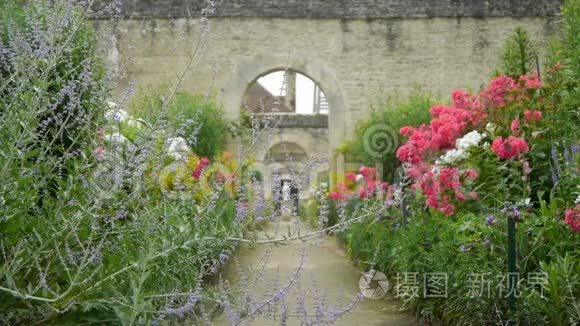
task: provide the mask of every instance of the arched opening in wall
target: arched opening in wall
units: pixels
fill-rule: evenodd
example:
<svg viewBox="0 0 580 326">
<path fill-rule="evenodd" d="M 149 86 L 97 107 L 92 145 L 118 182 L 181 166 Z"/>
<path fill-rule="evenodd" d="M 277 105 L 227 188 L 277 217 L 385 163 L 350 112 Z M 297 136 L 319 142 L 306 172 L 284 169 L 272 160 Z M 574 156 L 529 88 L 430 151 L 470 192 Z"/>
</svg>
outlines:
<svg viewBox="0 0 580 326">
<path fill-rule="evenodd" d="M 311 115 L 315 114 L 328 115 L 330 109 L 326 95 L 318 83 L 310 78 L 306 75 L 291 69 L 271 71 L 259 76 L 249 84 L 244 96 L 243 103 L 243 110 L 249 113 L 291 113 L 303 115 Z"/>
<path fill-rule="evenodd" d="M 282 199 L 277 204 L 281 208 L 288 213 L 297 212 L 299 207 L 301 197 L 304 198 L 303 190 L 309 182 L 309 178 L 304 176 L 301 172 L 300 162 L 305 161 L 307 154 L 303 147 L 295 143 L 289 142 L 281 142 L 272 146 L 268 151 L 265 158 L 266 165 L 269 171 L 266 172 L 272 184 L 272 196 Z"/>
<path fill-rule="evenodd" d="M 285 191 L 290 191 L 298 197 L 307 198 L 310 193 L 309 189 L 324 181 L 328 185 L 328 167 L 327 163 L 322 169 L 318 166 L 304 172 L 304 168 L 314 159 L 328 156 L 329 150 L 329 141 L 328 118 L 332 111 L 324 91 L 318 83 L 305 74 L 294 70 L 281 69 L 269 71 L 256 77 L 247 87 L 242 100 L 242 124 L 252 128 L 256 125 L 267 125 L 271 128 L 263 138 L 259 140 L 266 152 L 262 154 L 256 155 L 256 161 L 262 166 L 267 168 L 273 164 L 283 167 L 283 173 L 294 180 L 284 179 Z M 274 179 L 270 178 L 265 185 L 267 197 L 276 195 Z M 272 171 L 262 171 L 266 174 L 272 175 Z"/>
<path fill-rule="evenodd" d="M 270 148 L 264 160 L 269 163 L 276 162 L 282 164 L 289 162 L 299 162 L 305 160 L 307 156 L 306 152 L 303 147 L 295 143 L 289 142 L 280 142 L 270 147 Z"/>
</svg>

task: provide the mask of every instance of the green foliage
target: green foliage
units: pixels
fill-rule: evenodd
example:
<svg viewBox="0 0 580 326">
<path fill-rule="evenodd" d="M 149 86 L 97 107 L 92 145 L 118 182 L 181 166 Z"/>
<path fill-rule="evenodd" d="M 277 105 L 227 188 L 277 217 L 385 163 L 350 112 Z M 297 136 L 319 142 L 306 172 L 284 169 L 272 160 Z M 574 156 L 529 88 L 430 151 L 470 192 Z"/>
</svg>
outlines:
<svg viewBox="0 0 580 326">
<path fill-rule="evenodd" d="M 24 8 L 19 1 L 7 1 L 0 5 L 0 117 L 3 128 L 0 144 L 4 149 L 13 148 L 16 143 L 21 148 L 28 148 L 26 160 L 33 165 L 48 160 L 57 161 L 60 169 L 48 171 L 38 167 L 36 172 L 42 172 L 39 178 L 44 191 L 54 194 L 56 186 L 73 170 L 80 153 L 90 152 L 91 142 L 103 117 L 105 100 L 108 95 L 103 62 L 98 55 L 94 32 L 90 25 L 69 23 L 78 21 L 83 12 L 68 9 L 58 1 L 52 4 L 42 1 L 36 2 Z"/>
<path fill-rule="evenodd" d="M 346 143 L 343 147 L 343 151 L 355 161 L 363 164 L 367 166 L 373 166 L 378 162 L 383 163 L 383 180 L 392 181 L 395 177 L 395 171 L 401 165 L 395 154 L 398 145 L 403 143 L 404 138 L 399 133 L 400 128 L 406 126 L 413 126 L 417 127 L 430 121 L 430 116 L 429 109 L 434 103 L 430 95 L 417 88 L 406 97 L 394 96 L 390 96 L 381 100 L 373 109 L 369 118 L 362 121 L 357 127 L 353 140 Z M 373 128 L 379 128 L 378 132 L 383 132 L 386 139 L 384 148 L 379 148 L 379 153 L 367 149 L 373 135 Z"/>
<path fill-rule="evenodd" d="M 312 227 L 318 227 L 319 221 L 319 215 L 320 211 L 319 202 L 315 199 L 309 199 L 304 205 L 303 209 L 304 213 L 299 215 Z"/>
<path fill-rule="evenodd" d="M 507 229 L 506 219 L 498 216 L 498 224 L 488 225 L 483 215 L 466 215 L 457 219 L 433 218 L 417 210 L 406 224 L 395 210 L 387 220 L 379 223 L 368 221 L 352 225 L 343 235 L 349 253 L 361 266 L 372 267 L 389 275 L 392 287 L 398 283 L 396 277 L 403 277 L 403 273 L 418 273 L 418 297 L 403 296 L 404 290 L 400 289 L 401 299 L 418 313 L 429 311 L 449 324 L 494 324 L 507 317 L 507 306 L 505 294 L 500 292 L 507 261 L 505 234 Z M 518 269 L 523 282 L 520 288 L 522 295 L 518 301 L 518 312 L 521 319 L 536 325 L 543 324 L 562 325 L 577 322 L 579 317 L 577 313 L 578 305 L 573 301 L 580 293 L 580 284 L 578 276 L 580 252 L 576 247 L 575 235 L 571 234 L 563 223 L 550 214 L 546 215 L 541 211 L 539 215 L 530 215 L 518 227 Z M 448 290 L 446 298 L 427 298 L 422 294 L 424 289 L 423 276 L 427 273 L 448 273 Z M 470 298 L 469 291 L 474 289 L 470 279 L 472 274 L 485 275 L 491 284 L 490 293 Z M 539 273 L 546 272 L 548 282 L 543 290 L 545 298 L 541 298 L 539 288 L 532 287 L 527 283 L 529 273 Z"/>
<path fill-rule="evenodd" d="M 568 59 L 568 64 L 572 73 L 572 78 L 578 82 L 580 79 L 580 0 L 567 0 L 562 9 L 562 13 L 564 17 L 563 24 L 563 35 L 565 52 Z"/>
<path fill-rule="evenodd" d="M 166 87 L 154 88 L 149 87 L 148 89 L 141 91 L 131 105 L 131 114 L 150 123 L 159 117 L 168 121 L 169 133 L 184 138 L 198 156 L 212 159 L 223 151 L 225 144 L 225 138 L 228 131 L 228 124 L 220 107 L 214 102 L 199 95 L 193 95 L 181 92 L 176 94 L 170 104 L 165 108 L 165 99 L 170 90 Z"/>
<path fill-rule="evenodd" d="M 504 46 L 503 53 L 501 59 L 501 74 L 509 77 L 516 78 L 523 75 L 527 75 L 532 72 L 537 70 L 536 65 L 537 51 L 536 46 L 531 39 L 528 32 L 520 27 L 517 27 L 514 32 L 513 36 L 509 38 Z"/>
<path fill-rule="evenodd" d="M 578 84 L 580 1 L 570 0 L 564 7 L 563 39 L 553 41 L 549 44 L 541 88 L 537 94 L 530 93 L 504 107 L 487 133 L 489 143 L 498 136 L 508 137 L 514 133 L 526 140 L 530 147 L 529 152 L 516 160 L 501 160 L 486 146 L 469 147 L 469 157 L 453 168 L 463 169 L 472 168 L 479 172 L 475 188 L 480 198 L 471 202 L 457 202 L 457 213 L 451 219 L 423 210 L 424 200 L 421 196 L 406 199 L 412 211 L 410 219 L 403 218 L 399 210 L 391 210 L 388 218 L 379 223 L 369 220 L 351 226 L 343 234 L 349 254 L 362 265 L 387 273 L 395 285 L 400 274 L 418 272 L 418 297 L 401 297 L 417 313 L 428 319 L 426 312 L 447 324 L 470 325 L 482 324 L 493 325 L 503 323 L 512 318 L 530 325 L 577 325 L 580 321 L 580 307 L 577 299 L 580 295 L 580 263 L 579 234 L 564 222 L 564 212 L 577 206 L 580 183 L 577 127 L 580 123 Z M 515 78 L 536 72 L 536 49 L 528 34 L 520 28 L 506 44 L 500 74 Z M 527 200 L 531 205 L 520 204 L 518 213 L 521 218 L 516 225 L 517 267 L 521 281 L 515 316 L 511 316 L 507 306 L 506 293 L 499 293 L 501 283 L 505 281 L 507 269 L 507 214 L 514 214 L 512 202 Z M 427 298 L 422 295 L 424 289 L 423 276 L 427 273 L 447 273 L 448 285 L 447 298 Z M 472 298 L 467 293 L 474 288 L 470 280 L 471 274 L 486 275 L 491 283 L 491 294 Z M 534 123 L 525 120 L 523 110 L 542 111 L 542 119 Z M 534 274 L 546 277 L 544 286 L 530 284 Z M 518 117 L 521 124 L 516 131 L 510 131 L 510 125 Z M 524 173 L 524 162 L 531 167 L 531 174 Z"/>
<path fill-rule="evenodd" d="M 24 7 L 15 1 L 1 2 L 0 10 L 0 234 L 0 324 L 15 325 L 43 324 L 70 325 L 93 323 L 144 325 L 158 319 L 168 305 L 167 299 L 174 293 L 192 291 L 201 286 L 197 280 L 218 270 L 221 265 L 220 254 L 231 254 L 235 242 L 228 239 L 241 235 L 239 223 L 235 222 L 235 203 L 224 191 L 211 198 L 193 198 L 188 192 L 167 196 L 159 191 L 158 174 L 166 164 L 164 148 L 156 143 L 168 117 L 148 111 L 149 120 L 138 131 L 125 122 L 116 126 L 133 141 L 119 141 L 102 134 L 106 104 L 109 94 L 102 64 L 97 52 L 94 32 L 84 18 L 82 9 L 65 0 L 49 1 L 33 1 Z M 223 135 L 214 132 L 223 130 L 225 123 L 214 104 L 205 104 L 191 97 L 179 94 L 169 116 L 174 121 L 183 116 L 197 119 L 210 127 L 203 137 L 212 138 L 213 146 L 200 149 L 207 155 L 213 155 L 222 143 Z M 184 305 L 190 296 L 180 296 L 171 304 Z M 178 120 L 171 128 L 179 128 Z"/>
</svg>

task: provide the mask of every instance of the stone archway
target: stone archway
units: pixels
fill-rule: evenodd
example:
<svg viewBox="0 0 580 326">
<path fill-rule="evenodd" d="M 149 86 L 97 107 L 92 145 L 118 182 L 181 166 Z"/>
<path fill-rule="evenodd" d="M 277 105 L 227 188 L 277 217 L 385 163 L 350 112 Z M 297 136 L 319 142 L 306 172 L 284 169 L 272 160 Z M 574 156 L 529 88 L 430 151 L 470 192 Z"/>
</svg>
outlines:
<svg viewBox="0 0 580 326">
<path fill-rule="evenodd" d="M 340 84 L 323 62 L 307 56 L 302 56 L 298 53 L 294 53 L 290 56 L 275 53 L 266 57 L 260 55 L 240 63 L 235 67 L 232 76 L 224 85 L 220 92 L 220 98 L 223 103 L 226 116 L 234 121 L 239 121 L 243 104 L 243 99 L 249 85 L 259 77 L 271 72 L 288 69 L 301 73 L 316 82 L 324 91 L 330 107 L 328 118 L 328 164 L 331 177 L 335 176 L 337 169 L 336 150 L 346 138 L 346 103 L 343 90 Z"/>
<path fill-rule="evenodd" d="M 296 143 L 290 142 L 277 142 L 270 146 L 265 155 L 258 160 L 260 166 L 264 177 L 264 193 L 266 198 L 272 198 L 275 194 L 273 193 L 281 190 L 274 190 L 274 175 L 278 175 L 282 184 L 286 183 L 292 188 L 297 190 L 297 195 L 301 198 L 307 198 L 308 194 L 303 191 L 308 188 L 308 180 L 302 180 L 296 175 L 300 173 L 301 165 L 299 160 L 307 156 L 307 152 L 303 147 Z M 292 159 L 286 160 L 287 156 Z"/>
</svg>

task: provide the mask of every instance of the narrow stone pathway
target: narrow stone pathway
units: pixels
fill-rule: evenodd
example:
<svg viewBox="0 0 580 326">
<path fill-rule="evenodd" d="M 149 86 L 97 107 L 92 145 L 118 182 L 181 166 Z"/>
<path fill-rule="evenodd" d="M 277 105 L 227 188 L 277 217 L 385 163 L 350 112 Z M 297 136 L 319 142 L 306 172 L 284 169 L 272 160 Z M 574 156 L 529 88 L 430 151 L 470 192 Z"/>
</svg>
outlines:
<svg viewBox="0 0 580 326">
<path fill-rule="evenodd" d="M 305 250 L 306 256 L 302 271 L 299 286 L 307 294 L 306 305 L 309 313 L 313 313 L 312 294 L 317 288 L 322 292 L 328 306 L 340 302 L 341 306 L 347 305 L 359 292 L 359 281 L 363 272 L 353 264 L 336 238 L 322 235 L 304 240 L 297 240 L 272 248 L 269 263 L 264 269 L 261 279 L 250 288 L 253 295 L 261 299 L 268 290 L 272 293 L 273 284 L 278 276 L 280 286 L 285 286 L 292 277 L 295 269 L 299 266 L 301 253 Z M 352 311 L 342 318 L 333 325 L 375 325 L 394 326 L 417 325 L 416 319 L 408 313 L 402 310 L 400 302 L 388 294 L 380 299 L 370 299 L 364 298 L 356 304 Z M 259 245 L 254 248 L 242 247 L 236 255 L 244 271 L 252 270 L 262 260 L 270 245 Z M 248 325 L 279 325 L 281 321 L 272 316 L 265 316 L 253 321 Z M 286 234 L 296 228 L 295 223 L 288 220 L 280 222 L 280 234 Z M 226 274 L 227 278 L 236 283 L 237 273 L 234 264 L 230 264 Z M 297 295 L 293 293 L 288 296 L 289 312 L 295 310 Z M 290 317 L 286 325 L 302 325 L 297 317 Z M 270 224 L 264 231 L 273 236 L 275 226 Z M 302 235 L 312 231 L 301 222 Z M 227 325 L 223 319 L 216 321 L 216 325 Z M 265 239 L 265 233 L 260 231 L 260 238 Z"/>
</svg>

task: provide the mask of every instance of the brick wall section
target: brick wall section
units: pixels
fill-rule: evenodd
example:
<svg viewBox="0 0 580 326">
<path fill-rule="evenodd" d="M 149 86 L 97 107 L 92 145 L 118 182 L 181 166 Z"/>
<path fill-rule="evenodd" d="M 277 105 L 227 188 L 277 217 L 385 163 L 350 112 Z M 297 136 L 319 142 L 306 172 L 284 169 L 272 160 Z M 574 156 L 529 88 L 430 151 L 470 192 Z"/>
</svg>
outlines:
<svg viewBox="0 0 580 326">
<path fill-rule="evenodd" d="M 418 17 L 540 17 L 557 15 L 563 0 L 213 0 L 216 5 L 214 17 L 252 17 L 275 18 L 329 18 L 352 19 L 407 18 Z M 168 17 L 176 18 L 199 15 L 206 2 L 202 0 L 121 0 L 121 15 L 132 18 L 153 17 L 159 18 Z M 109 0 L 98 0 L 95 9 L 102 8 L 104 3 L 109 3 Z M 108 14 L 101 13 L 94 16 L 105 18 Z"/>
</svg>

